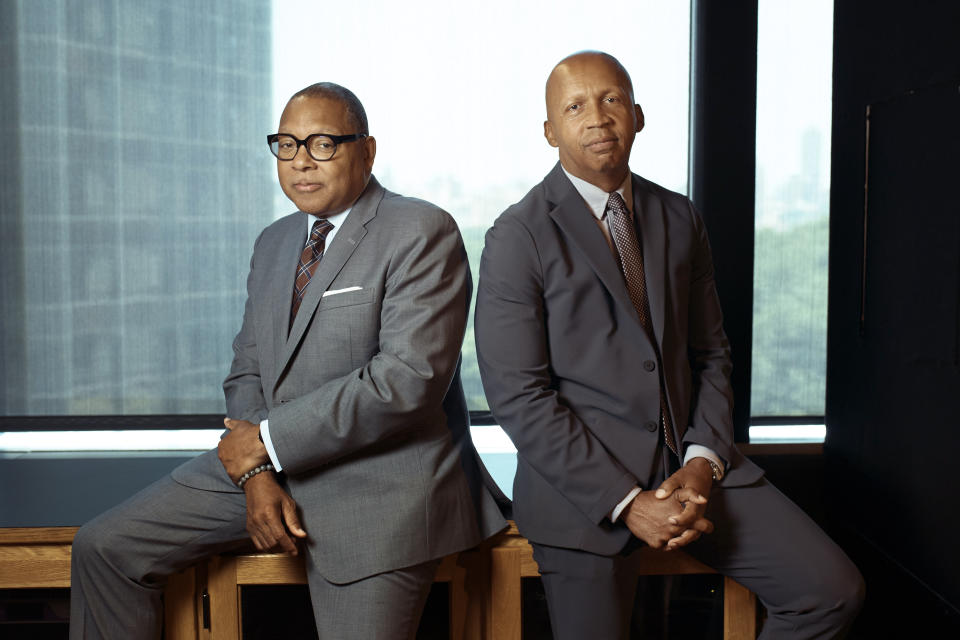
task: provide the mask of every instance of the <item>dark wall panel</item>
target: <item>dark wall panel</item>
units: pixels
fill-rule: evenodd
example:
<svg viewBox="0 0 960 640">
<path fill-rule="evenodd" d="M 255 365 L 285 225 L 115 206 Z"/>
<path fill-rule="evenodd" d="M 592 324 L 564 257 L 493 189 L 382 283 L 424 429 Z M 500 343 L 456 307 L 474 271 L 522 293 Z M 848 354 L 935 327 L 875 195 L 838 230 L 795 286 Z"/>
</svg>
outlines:
<svg viewBox="0 0 960 640">
<path fill-rule="evenodd" d="M 826 460 L 834 514 L 846 520 L 865 538 L 948 602 L 960 608 L 960 585 L 950 569 L 960 566 L 960 549 L 951 544 L 936 544 L 942 532 L 956 530 L 960 522 L 956 507 L 956 451 L 960 450 L 960 372 L 958 365 L 960 313 L 960 196 L 955 183 L 960 169 L 960 3 L 948 1 L 915 3 L 836 1 L 828 352 Z"/>
</svg>

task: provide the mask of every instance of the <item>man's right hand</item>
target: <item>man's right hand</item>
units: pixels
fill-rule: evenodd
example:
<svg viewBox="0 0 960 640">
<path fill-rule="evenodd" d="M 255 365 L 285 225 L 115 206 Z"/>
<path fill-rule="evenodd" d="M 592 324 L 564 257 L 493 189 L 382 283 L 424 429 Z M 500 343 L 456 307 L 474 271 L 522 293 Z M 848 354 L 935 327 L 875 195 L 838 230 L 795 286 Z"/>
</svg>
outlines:
<svg viewBox="0 0 960 640">
<path fill-rule="evenodd" d="M 247 529 L 257 549 L 264 552 L 282 550 L 294 555 L 298 553 L 295 541 L 290 535 L 303 539 L 307 535 L 301 526 L 297 512 L 296 502 L 281 487 L 272 473 L 263 472 L 253 476 L 244 483 L 247 505 Z"/>
<path fill-rule="evenodd" d="M 669 522 L 671 517 L 678 518 L 684 511 L 684 505 L 677 499 L 657 499 L 653 491 L 641 491 L 624 511 L 624 522 L 634 535 L 649 546 L 657 549 L 664 548 L 668 541 L 679 538 L 687 528 Z M 691 528 L 698 531 L 705 531 L 706 527 L 713 528 L 706 519 L 700 518 L 692 523 Z M 681 544 L 670 548 L 685 545 Z"/>
</svg>

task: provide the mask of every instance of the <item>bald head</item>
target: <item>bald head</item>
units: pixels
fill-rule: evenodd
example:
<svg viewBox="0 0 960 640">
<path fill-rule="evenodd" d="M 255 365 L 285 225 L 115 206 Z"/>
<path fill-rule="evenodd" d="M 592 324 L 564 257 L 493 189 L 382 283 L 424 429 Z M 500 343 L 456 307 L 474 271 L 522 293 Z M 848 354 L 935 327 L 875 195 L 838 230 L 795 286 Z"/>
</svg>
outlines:
<svg viewBox="0 0 960 640">
<path fill-rule="evenodd" d="M 613 56 L 604 52 L 596 51 L 583 51 L 569 55 L 559 62 L 553 69 L 547 79 L 545 91 L 548 115 L 549 115 L 551 91 L 556 92 L 562 84 L 564 79 L 571 73 L 584 66 L 592 66 L 597 65 L 606 67 L 620 76 L 623 86 L 628 90 L 631 103 L 635 102 L 632 81 L 629 74 L 623 65 Z"/>
<path fill-rule="evenodd" d="M 544 133 L 549 145 L 558 148 L 560 162 L 568 172 L 609 192 L 617 189 L 629 173 L 629 156 L 635 136 L 643 127 L 643 115 L 639 106 L 634 103 L 633 87 L 628 73 L 616 58 L 601 52 L 587 51 L 569 56 L 556 65 L 549 76 L 546 86 L 546 101 L 547 119 L 544 123 Z"/>
</svg>

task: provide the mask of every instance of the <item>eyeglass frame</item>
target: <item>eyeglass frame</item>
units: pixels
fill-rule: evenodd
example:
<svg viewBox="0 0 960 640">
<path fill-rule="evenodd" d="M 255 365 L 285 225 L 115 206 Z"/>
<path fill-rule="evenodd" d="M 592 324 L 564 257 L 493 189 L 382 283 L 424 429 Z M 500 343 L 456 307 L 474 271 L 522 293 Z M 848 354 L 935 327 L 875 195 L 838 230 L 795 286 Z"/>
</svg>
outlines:
<svg viewBox="0 0 960 640">
<path fill-rule="evenodd" d="M 326 133 L 314 133 L 307 136 L 307 138 L 302 140 L 291 134 L 279 132 L 267 135 L 268 148 L 273 156 L 280 161 L 291 161 L 295 159 L 300 150 L 301 146 L 305 148 L 309 157 L 318 162 L 322 162 L 329 161 L 333 159 L 341 143 L 357 141 L 369 137 L 368 133 L 360 133 L 341 135 L 337 135 Z M 313 156 L 307 143 L 312 137 L 321 136 L 328 138 L 334 143 L 334 147 L 333 151 L 328 158 L 320 159 Z M 285 136 L 294 140 L 297 144 L 297 148 L 294 154 L 291 158 L 287 159 L 280 158 L 278 154 L 273 151 L 273 144 L 279 141 L 279 136 Z"/>
</svg>

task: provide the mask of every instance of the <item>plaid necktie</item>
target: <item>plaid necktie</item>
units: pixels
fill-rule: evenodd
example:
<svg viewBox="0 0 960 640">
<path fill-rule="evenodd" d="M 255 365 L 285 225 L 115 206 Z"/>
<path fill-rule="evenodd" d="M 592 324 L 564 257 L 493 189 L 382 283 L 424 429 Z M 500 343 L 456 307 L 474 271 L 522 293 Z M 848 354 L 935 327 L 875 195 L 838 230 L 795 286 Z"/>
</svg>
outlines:
<svg viewBox="0 0 960 640">
<path fill-rule="evenodd" d="M 313 224 L 309 238 L 300 256 L 296 273 L 290 319 L 291 327 L 301 304 L 304 293 L 311 279 L 324 252 L 326 235 L 335 226 L 325 219 L 319 219 Z"/>
<path fill-rule="evenodd" d="M 637 312 L 642 326 L 648 335 L 656 351 L 656 342 L 650 318 L 649 305 L 645 281 L 642 253 L 630 216 L 622 196 L 616 192 L 609 194 L 607 206 L 611 232 L 619 257 L 622 270 L 631 300 Z M 662 371 L 662 360 L 657 352 L 658 365 L 660 369 L 660 412 L 666 444 L 674 454 L 679 454 L 674 437 L 671 418 L 667 409 Z"/>
</svg>

